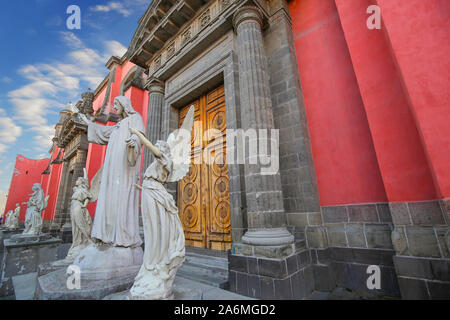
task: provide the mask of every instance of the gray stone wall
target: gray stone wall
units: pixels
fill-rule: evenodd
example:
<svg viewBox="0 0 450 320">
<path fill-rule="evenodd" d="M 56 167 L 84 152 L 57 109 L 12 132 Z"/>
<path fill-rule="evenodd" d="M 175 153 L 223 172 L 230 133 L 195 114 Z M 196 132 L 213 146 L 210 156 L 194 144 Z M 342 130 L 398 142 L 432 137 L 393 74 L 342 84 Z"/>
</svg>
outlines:
<svg viewBox="0 0 450 320">
<path fill-rule="evenodd" d="M 413 202 L 391 203 L 390 206 L 394 227 L 392 234 L 392 242 L 397 255 L 393 258 L 403 299 L 450 299 L 450 236 L 448 208 L 448 199 L 440 201 L 429 201 Z"/>
</svg>

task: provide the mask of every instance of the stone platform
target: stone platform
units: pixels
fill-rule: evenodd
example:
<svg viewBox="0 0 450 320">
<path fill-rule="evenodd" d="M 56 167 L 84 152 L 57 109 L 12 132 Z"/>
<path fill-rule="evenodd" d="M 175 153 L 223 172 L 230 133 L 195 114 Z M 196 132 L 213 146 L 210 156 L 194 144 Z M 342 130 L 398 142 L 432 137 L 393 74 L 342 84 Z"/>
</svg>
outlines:
<svg viewBox="0 0 450 320">
<path fill-rule="evenodd" d="M 129 290 L 134 282 L 134 279 L 137 274 L 129 275 L 128 276 L 114 279 L 104 280 L 95 280 L 81 279 L 81 289 L 70 290 L 67 286 L 68 276 L 66 267 L 65 268 L 52 272 L 38 278 L 37 286 L 35 296 L 35 300 L 101 300 L 106 296 L 116 292 L 120 292 Z"/>
<path fill-rule="evenodd" d="M 57 256 L 58 247 L 61 243 L 61 239 L 56 239 L 47 234 L 43 234 L 36 236 L 32 236 L 17 234 L 8 239 L 4 240 L 4 254 L 1 277 L 0 280 L 0 297 L 4 297 L 14 295 L 12 277 L 26 274 L 36 272 L 40 264 L 44 264 L 56 260 Z"/>
<path fill-rule="evenodd" d="M 203 300 L 203 291 L 198 288 L 194 288 L 191 286 L 186 286 L 184 279 L 179 278 L 175 278 L 173 290 L 174 297 L 173 300 Z M 121 292 L 106 296 L 103 300 L 130 300 L 129 290 Z"/>
<path fill-rule="evenodd" d="M 119 292 L 129 290 L 133 284 L 136 276 L 142 264 L 143 258 L 143 251 L 141 247 L 128 248 L 122 247 L 115 247 L 107 244 L 99 243 L 95 243 L 82 250 L 71 265 L 75 268 L 79 268 L 79 273 L 80 289 L 69 289 L 67 285 L 68 279 L 67 269 L 69 265 L 66 261 L 62 260 L 47 264 L 39 267 L 39 275 L 35 298 L 41 300 L 99 300 L 108 295 Z M 75 274 L 70 278 L 74 279 Z"/>
</svg>

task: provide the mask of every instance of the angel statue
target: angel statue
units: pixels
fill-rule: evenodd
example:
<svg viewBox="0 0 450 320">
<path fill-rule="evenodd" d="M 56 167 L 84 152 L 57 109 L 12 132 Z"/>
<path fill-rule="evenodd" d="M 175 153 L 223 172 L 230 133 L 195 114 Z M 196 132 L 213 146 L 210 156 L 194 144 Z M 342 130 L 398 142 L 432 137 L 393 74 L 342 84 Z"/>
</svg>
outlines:
<svg viewBox="0 0 450 320">
<path fill-rule="evenodd" d="M 194 109 L 192 105 L 181 128 L 170 135 L 167 142 L 159 141 L 154 145 L 138 130 L 130 127 L 130 132 L 138 137 L 142 142 L 155 156 L 155 160 L 148 168 L 145 173 L 142 187 L 136 185 L 137 188 L 142 190 L 141 207 L 143 218 L 145 244 L 144 261 L 131 289 L 129 298 L 135 300 L 173 299 L 172 285 L 177 271 L 185 259 L 185 241 L 183 228 L 178 215 L 178 209 L 172 195 L 168 193 L 163 184 L 171 182 L 176 182 L 184 178 L 189 170 L 191 155 L 191 138 L 194 115 Z"/>
<path fill-rule="evenodd" d="M 48 201 L 49 196 L 45 197 L 43 189 L 39 183 L 35 183 L 32 188 L 33 192 L 29 200 L 26 204 L 27 204 L 27 209 L 25 219 L 25 229 L 22 234 L 25 235 L 38 235 L 41 233 L 43 222 L 41 215 L 41 212 L 46 209 Z"/>
<path fill-rule="evenodd" d="M 89 181 L 86 169 L 84 169 L 84 176 L 77 179 L 75 187 L 73 188 L 73 192 L 70 211 L 73 241 L 66 258 L 65 257 L 65 262 L 73 262 L 82 249 L 93 243 L 90 236 L 91 235 L 92 221 L 89 212 L 86 207 L 89 203 L 97 201 L 98 191 L 98 183 L 99 175 L 96 175 L 92 181 L 92 187 L 90 191 L 89 186 Z"/>
<path fill-rule="evenodd" d="M 19 225 L 20 209 L 21 211 L 20 205 L 18 202 L 14 211 L 11 210 L 6 216 L 5 227 L 9 230 L 19 229 Z"/>
</svg>

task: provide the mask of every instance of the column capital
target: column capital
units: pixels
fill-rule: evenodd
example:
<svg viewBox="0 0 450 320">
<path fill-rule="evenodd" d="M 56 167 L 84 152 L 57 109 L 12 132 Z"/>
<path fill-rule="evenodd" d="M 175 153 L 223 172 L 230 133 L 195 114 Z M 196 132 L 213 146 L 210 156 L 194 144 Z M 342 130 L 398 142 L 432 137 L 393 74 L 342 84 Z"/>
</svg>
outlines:
<svg viewBox="0 0 450 320">
<path fill-rule="evenodd" d="M 154 77 L 149 77 L 151 78 L 148 78 L 145 84 L 145 89 L 149 91 L 149 94 L 154 93 L 159 93 L 164 94 L 165 87 L 164 82 Z"/>
<path fill-rule="evenodd" d="M 256 21 L 260 26 L 262 29 L 263 21 L 263 14 L 260 9 L 255 6 L 251 5 L 247 5 L 238 9 L 235 13 L 233 17 L 233 25 L 236 31 L 238 29 L 239 25 L 243 22 L 247 21 L 252 20 Z"/>
</svg>

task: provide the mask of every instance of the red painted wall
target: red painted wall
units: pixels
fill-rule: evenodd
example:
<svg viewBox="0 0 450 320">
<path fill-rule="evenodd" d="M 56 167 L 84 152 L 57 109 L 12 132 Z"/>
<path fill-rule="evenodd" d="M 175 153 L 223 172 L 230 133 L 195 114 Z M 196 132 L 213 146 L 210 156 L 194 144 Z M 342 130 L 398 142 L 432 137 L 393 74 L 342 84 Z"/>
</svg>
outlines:
<svg viewBox="0 0 450 320">
<path fill-rule="evenodd" d="M 43 220 L 53 220 L 54 218 L 57 201 L 58 197 L 59 189 L 63 167 L 63 164 L 52 164 L 50 170 L 50 175 L 42 175 L 48 180 L 47 187 L 45 191 L 46 195 L 50 196 L 48 203 L 47 209 L 43 212 Z M 56 146 L 51 157 L 52 161 L 56 159 L 58 155 L 60 149 Z M 61 153 L 60 157 L 62 158 L 64 157 L 64 153 Z"/>
<path fill-rule="evenodd" d="M 377 4 L 380 6 L 385 30 L 391 45 L 392 51 L 402 77 L 402 84 L 407 95 L 411 108 L 424 148 L 432 173 L 439 198 L 450 198 L 450 58 L 450 0 L 399 0 L 395 1 L 387 0 L 377 0 Z"/>
<path fill-rule="evenodd" d="M 378 160 L 387 196 L 390 202 L 427 200 L 436 198 L 436 191 L 421 140 L 408 102 L 407 95 L 403 89 L 401 75 L 392 56 L 391 49 L 386 37 L 385 28 L 371 30 L 367 28 L 366 23 L 368 17 L 366 13 L 367 7 L 376 3 L 372 0 L 349 1 L 343 0 L 335 0 L 341 22 L 364 105 Z"/>
<path fill-rule="evenodd" d="M 292 18 L 294 39 L 307 116 L 321 205 L 335 205 L 353 203 L 383 202 L 387 200 L 360 92 L 334 0 L 298 0 L 290 2 L 290 13 Z"/>
<path fill-rule="evenodd" d="M 17 203 L 21 203 L 20 221 L 24 222 L 27 205 L 22 203 L 28 201 L 30 196 L 32 193 L 32 186 L 36 183 L 41 183 L 41 175 L 48 165 L 49 159 L 34 160 L 26 158 L 21 155 L 17 155 L 16 162 L 11 181 L 10 188 L 8 192 L 8 197 L 5 212 L 15 209 Z"/>
<path fill-rule="evenodd" d="M 450 2 L 446 0 L 360 0 L 356 1 L 340 0 L 295 0 L 288 3 L 292 19 L 294 38 L 318 183 L 321 205 L 387 201 L 394 202 L 427 200 L 450 197 L 450 59 Z M 368 30 L 366 23 L 369 16 L 366 12 L 368 6 L 376 4 L 381 8 L 382 30 Z"/>
</svg>

